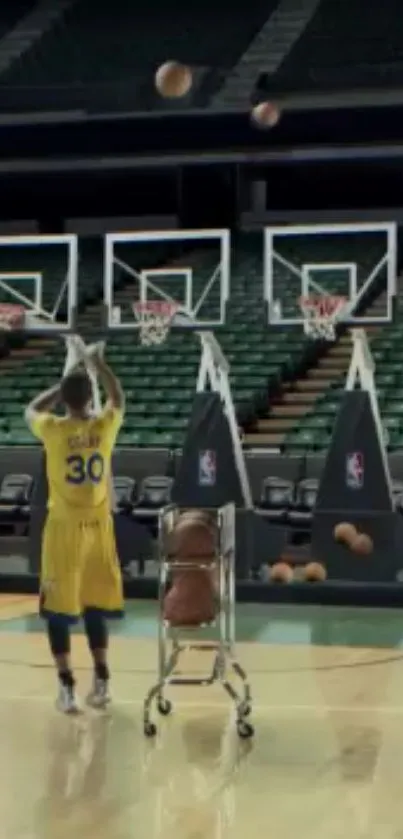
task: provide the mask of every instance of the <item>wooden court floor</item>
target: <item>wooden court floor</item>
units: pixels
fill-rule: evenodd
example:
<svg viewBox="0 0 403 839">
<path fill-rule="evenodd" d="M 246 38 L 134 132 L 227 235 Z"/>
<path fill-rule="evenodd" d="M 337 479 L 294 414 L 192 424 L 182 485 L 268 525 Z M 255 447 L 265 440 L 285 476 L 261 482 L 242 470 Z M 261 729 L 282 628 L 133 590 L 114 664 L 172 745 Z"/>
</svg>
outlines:
<svg viewBox="0 0 403 839">
<path fill-rule="evenodd" d="M 28 599 L 3 599 L 0 611 L 0 774 L 1 839 L 159 839 L 261 839 L 265 836 L 280 839 L 393 839 L 403 836 L 403 659 L 400 646 L 378 646 L 246 641 L 239 644 L 239 658 L 248 670 L 255 699 L 253 717 L 256 733 L 253 742 L 239 741 L 233 727 L 229 703 L 219 688 L 172 688 L 175 711 L 171 718 L 161 720 L 158 739 L 150 742 L 142 737 L 141 702 L 155 675 L 156 644 L 153 638 L 115 635 L 111 643 L 114 703 L 108 714 L 84 713 L 76 718 L 62 717 L 54 708 L 55 682 L 42 632 L 17 629 L 13 618 L 31 615 L 36 605 Z M 74 639 L 74 654 L 80 691 L 85 694 L 91 675 L 84 640 L 79 634 Z M 191 654 L 181 665 L 196 673 L 204 661 Z"/>
</svg>

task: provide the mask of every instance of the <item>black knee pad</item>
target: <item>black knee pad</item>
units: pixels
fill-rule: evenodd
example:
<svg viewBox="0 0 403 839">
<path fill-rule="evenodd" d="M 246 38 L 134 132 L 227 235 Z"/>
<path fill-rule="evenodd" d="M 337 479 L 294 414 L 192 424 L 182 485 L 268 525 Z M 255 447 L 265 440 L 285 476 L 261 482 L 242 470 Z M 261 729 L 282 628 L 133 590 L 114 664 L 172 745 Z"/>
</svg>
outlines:
<svg viewBox="0 0 403 839">
<path fill-rule="evenodd" d="M 53 618 L 49 618 L 47 622 L 47 630 L 50 647 L 53 655 L 56 656 L 68 655 L 70 651 L 70 637 L 69 628 L 67 622 L 57 617 Z"/>
<path fill-rule="evenodd" d="M 106 621 L 101 612 L 95 609 L 87 609 L 84 614 L 84 624 L 89 646 L 92 651 L 102 649 L 106 649 L 108 644 L 108 633 Z"/>
</svg>

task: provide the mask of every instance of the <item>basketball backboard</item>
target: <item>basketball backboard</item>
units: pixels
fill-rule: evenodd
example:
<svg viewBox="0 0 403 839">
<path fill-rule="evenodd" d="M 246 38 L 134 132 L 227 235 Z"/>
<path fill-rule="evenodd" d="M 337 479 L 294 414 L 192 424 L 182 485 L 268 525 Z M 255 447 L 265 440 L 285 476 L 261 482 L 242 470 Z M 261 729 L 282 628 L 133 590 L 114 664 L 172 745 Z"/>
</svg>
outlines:
<svg viewBox="0 0 403 839">
<path fill-rule="evenodd" d="M 393 318 L 393 302 L 396 295 L 397 255 L 397 226 L 393 223 L 308 225 L 265 228 L 264 279 L 264 294 L 268 307 L 268 321 L 273 326 L 303 325 L 303 319 L 298 301 L 302 297 L 310 296 L 333 295 L 347 297 L 348 304 L 341 312 L 340 320 L 351 325 L 370 325 L 390 322 Z"/>
<path fill-rule="evenodd" d="M 35 333 L 59 333 L 73 330 L 77 305 L 77 283 L 78 251 L 77 236 L 68 234 L 57 236 L 42 236 L 38 235 L 20 236 L 0 236 L 0 305 L 13 306 L 23 306 L 25 311 L 24 331 Z"/>
<path fill-rule="evenodd" d="M 225 324 L 227 303 L 230 293 L 230 234 L 228 230 L 171 230 L 167 231 L 132 231 L 107 234 L 105 240 L 104 295 L 108 329 L 115 331 L 140 328 L 133 311 L 133 305 L 156 301 L 164 301 L 178 306 L 180 310 L 191 314 L 190 318 L 174 318 L 172 328 L 180 327 L 185 329 L 212 328 Z"/>
</svg>

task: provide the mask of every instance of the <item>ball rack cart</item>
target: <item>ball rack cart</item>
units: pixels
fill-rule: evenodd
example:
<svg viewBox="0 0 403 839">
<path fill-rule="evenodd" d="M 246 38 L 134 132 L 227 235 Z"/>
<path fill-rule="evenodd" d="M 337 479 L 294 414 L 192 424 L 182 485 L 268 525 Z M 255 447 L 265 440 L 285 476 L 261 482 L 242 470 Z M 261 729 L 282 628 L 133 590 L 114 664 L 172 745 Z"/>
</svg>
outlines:
<svg viewBox="0 0 403 839">
<path fill-rule="evenodd" d="M 156 724 L 151 720 L 151 710 L 154 702 L 159 713 L 164 717 L 172 712 L 172 702 L 164 696 L 168 685 L 195 686 L 209 686 L 219 682 L 234 704 L 236 729 L 240 738 L 251 738 L 255 731 L 247 719 L 252 709 L 251 693 L 246 672 L 236 658 L 235 645 L 235 504 L 229 503 L 214 512 L 217 521 L 216 532 L 217 536 L 214 561 L 203 566 L 195 561 L 178 562 L 168 554 L 169 536 L 182 511 L 176 506 L 169 506 L 159 512 L 159 581 L 158 658 L 157 681 L 149 690 L 144 701 L 143 712 L 144 735 L 152 738 L 157 732 Z M 217 617 L 213 624 L 201 624 L 197 629 L 214 626 L 217 631 L 217 636 L 214 642 L 189 641 L 189 636 L 196 628 L 172 626 L 164 619 L 164 600 L 170 575 L 174 570 L 213 571 L 217 573 L 219 581 Z M 181 655 L 190 650 L 214 653 L 212 671 L 203 676 L 190 678 L 180 676 L 175 673 Z M 237 691 L 229 678 L 231 672 L 240 681 L 241 691 Z"/>
</svg>

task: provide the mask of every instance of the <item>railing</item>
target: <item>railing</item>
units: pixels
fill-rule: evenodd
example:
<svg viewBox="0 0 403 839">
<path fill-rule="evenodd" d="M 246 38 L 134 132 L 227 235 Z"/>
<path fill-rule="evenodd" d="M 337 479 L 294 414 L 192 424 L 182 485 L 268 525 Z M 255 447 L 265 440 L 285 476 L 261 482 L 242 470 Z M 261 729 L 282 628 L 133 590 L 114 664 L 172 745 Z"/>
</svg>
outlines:
<svg viewBox="0 0 403 839">
<path fill-rule="evenodd" d="M 0 78 L 0 112 L 20 112 L 82 110 L 98 112 L 102 111 L 146 109 L 157 103 L 157 96 L 152 87 L 152 78 L 143 74 L 133 75 L 130 81 L 103 83 L 78 83 L 59 85 L 3 85 Z"/>
</svg>

